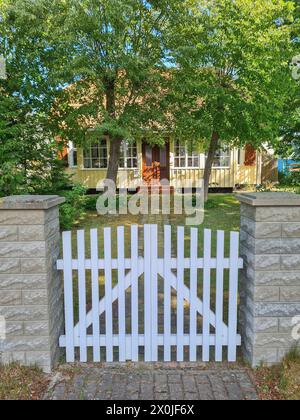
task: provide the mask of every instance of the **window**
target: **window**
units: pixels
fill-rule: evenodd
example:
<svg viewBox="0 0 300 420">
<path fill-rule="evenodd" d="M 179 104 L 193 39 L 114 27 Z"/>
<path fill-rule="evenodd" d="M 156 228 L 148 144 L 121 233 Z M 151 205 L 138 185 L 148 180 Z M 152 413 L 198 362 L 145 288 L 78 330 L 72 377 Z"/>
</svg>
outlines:
<svg viewBox="0 0 300 420">
<path fill-rule="evenodd" d="M 176 168 L 199 168 L 200 161 L 200 157 L 198 153 L 196 152 L 189 153 L 185 145 L 180 144 L 178 140 L 177 142 L 176 140 L 174 149 L 175 153 L 174 163 Z"/>
<path fill-rule="evenodd" d="M 188 155 L 187 158 L 187 166 L 193 168 L 198 168 L 199 166 L 200 159 L 199 158 L 199 154 L 195 153 L 197 152 L 192 152 L 192 155 Z"/>
<path fill-rule="evenodd" d="M 120 167 L 121 168 L 125 169 L 138 168 L 138 162 L 137 147 L 136 142 L 132 143 L 131 143 L 127 141 L 123 141 L 121 146 L 121 150 Z"/>
<path fill-rule="evenodd" d="M 213 167 L 216 168 L 226 167 L 230 167 L 231 157 L 231 153 L 230 148 L 225 146 L 218 150 L 217 150 L 215 158 L 213 163 Z"/>
<path fill-rule="evenodd" d="M 73 165 L 71 166 L 76 167 L 77 167 L 78 163 L 77 154 L 77 149 L 73 149 Z"/>
<path fill-rule="evenodd" d="M 108 158 L 107 145 L 107 141 L 103 139 L 98 142 L 93 144 L 88 148 L 84 150 L 84 168 L 89 169 L 103 169 L 107 168 Z"/>
<path fill-rule="evenodd" d="M 77 148 L 75 147 L 74 146 L 72 142 L 69 142 L 68 162 L 70 168 L 76 168 L 78 164 L 77 155 Z"/>
<path fill-rule="evenodd" d="M 186 149 L 184 145 L 180 145 L 178 141 L 176 141 L 175 144 L 175 167 L 179 167 L 178 168 L 182 167 L 186 167 Z"/>
</svg>

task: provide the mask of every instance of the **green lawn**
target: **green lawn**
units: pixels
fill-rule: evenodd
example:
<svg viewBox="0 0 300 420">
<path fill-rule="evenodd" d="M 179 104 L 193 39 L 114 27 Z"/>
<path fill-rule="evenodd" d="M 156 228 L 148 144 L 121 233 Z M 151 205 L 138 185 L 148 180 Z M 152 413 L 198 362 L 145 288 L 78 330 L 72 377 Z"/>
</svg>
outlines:
<svg viewBox="0 0 300 420">
<path fill-rule="evenodd" d="M 88 212 L 83 220 L 81 220 L 76 228 L 73 232 L 73 251 L 76 255 L 76 229 L 85 229 L 87 233 L 91 228 L 98 228 L 100 244 L 103 239 L 103 227 L 112 227 L 112 248 L 114 256 L 116 256 L 117 243 L 116 242 L 117 235 L 116 230 L 118 226 L 125 226 L 125 244 L 130 243 L 130 225 L 137 224 L 141 227 L 146 223 L 158 224 L 159 234 L 159 252 L 162 252 L 163 238 L 163 226 L 167 224 L 171 225 L 174 242 L 174 247 L 173 252 L 175 252 L 176 240 L 175 232 L 176 233 L 177 226 L 185 226 L 185 215 L 176 215 L 172 213 L 168 216 L 162 215 L 136 216 L 128 215 L 124 216 L 120 215 L 115 216 L 113 215 L 100 216 L 96 212 Z M 212 231 L 223 230 L 228 233 L 230 230 L 238 231 L 240 227 L 240 208 L 239 203 L 233 194 L 211 194 L 205 209 L 205 214 L 204 223 L 199 226 L 199 256 L 202 252 L 202 233 L 205 228 L 212 229 Z M 186 254 L 188 257 L 189 251 L 189 246 L 188 242 L 189 236 L 189 227 L 187 226 L 185 230 L 186 234 Z M 87 252 L 89 255 L 90 249 L 88 235 L 86 235 L 86 244 Z M 228 252 L 229 235 L 226 235 L 226 252 Z M 212 244 L 212 251 L 214 254 L 215 248 L 215 242 L 213 239 Z M 126 254 L 130 257 L 130 249 L 126 246 Z M 103 256 L 103 248 L 100 246 L 100 256 Z M 143 237 L 141 228 L 141 238 Z"/>
</svg>

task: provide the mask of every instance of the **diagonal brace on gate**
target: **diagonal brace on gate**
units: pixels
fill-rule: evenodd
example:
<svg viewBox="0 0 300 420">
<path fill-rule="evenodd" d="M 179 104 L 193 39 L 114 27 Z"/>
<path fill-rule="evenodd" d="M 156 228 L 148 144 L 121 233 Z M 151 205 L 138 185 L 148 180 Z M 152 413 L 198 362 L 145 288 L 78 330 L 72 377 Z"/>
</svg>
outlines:
<svg viewBox="0 0 300 420">
<path fill-rule="evenodd" d="M 91 259 L 86 259 L 84 245 L 85 231 L 77 231 L 78 260 L 72 258 L 71 232 L 63 232 L 64 258 L 57 262 L 57 268 L 64 271 L 65 293 L 66 335 L 61 337 L 60 345 L 67 348 L 67 361 L 74 360 L 74 349 L 80 342 L 80 360 L 86 361 L 86 346 L 92 346 L 94 350 L 94 361 L 100 361 L 100 345 L 107 348 L 109 362 L 113 357 L 113 346 L 118 346 L 120 350 L 119 360 L 125 360 L 125 355 L 133 360 L 138 359 L 138 345 L 145 346 L 145 361 L 157 361 L 157 346 L 164 344 L 164 360 L 170 360 L 170 346 L 176 344 L 178 361 L 183 360 L 183 345 L 190 345 L 190 361 L 196 360 L 196 346 L 203 345 L 203 362 L 210 359 L 209 350 L 210 346 L 216 346 L 216 361 L 222 361 L 222 345 L 228 346 L 228 361 L 234 361 L 236 357 L 236 346 L 240 344 L 240 337 L 237 333 L 238 270 L 243 267 L 243 261 L 238 256 L 239 233 L 232 231 L 230 235 L 230 258 L 224 258 L 224 232 L 218 230 L 217 239 L 217 258 L 211 258 L 211 230 L 204 230 L 204 258 L 197 258 L 198 238 L 198 229 L 191 228 L 191 258 L 185 258 L 184 245 L 185 237 L 184 228 L 178 228 L 177 237 L 177 258 L 172 258 L 171 226 L 164 226 L 164 258 L 157 256 L 158 238 L 158 227 L 154 225 L 144 225 L 144 257 L 138 256 L 138 226 L 131 227 L 131 258 L 124 258 L 124 228 L 118 228 L 118 259 L 111 257 L 111 228 L 104 229 L 104 259 L 98 259 L 98 238 L 96 229 L 91 229 Z M 145 336 L 138 334 L 138 280 L 144 273 L 145 295 L 144 309 L 145 319 Z M 164 306 L 167 312 L 164 316 L 164 333 L 162 337 L 157 331 L 158 313 L 157 301 L 158 297 L 157 283 L 159 275 L 164 279 Z M 73 316 L 73 271 L 78 271 L 79 279 L 79 302 L 80 322 L 74 327 Z M 126 316 L 125 301 L 125 292 L 132 287 L 133 316 L 132 321 L 132 336 L 126 335 L 125 320 Z M 229 314 L 228 327 L 223 320 L 223 271 L 229 269 Z M 170 297 L 171 287 L 177 292 L 177 335 L 171 334 L 170 327 Z M 85 289 L 86 291 L 85 270 L 92 270 L 92 289 L 93 295 L 92 310 L 86 313 Z M 210 309 L 211 303 L 211 269 L 216 269 L 217 276 L 216 293 L 216 313 Z M 112 304 L 119 300 L 119 336 L 113 334 L 112 319 Z M 190 334 L 186 335 L 183 328 L 184 302 L 190 303 Z M 105 295 L 100 299 L 99 293 L 99 270 L 104 270 L 105 278 Z M 203 270 L 203 301 L 198 296 L 197 290 L 198 278 L 198 269 Z M 106 333 L 100 336 L 99 317 L 106 312 Z M 196 312 L 203 316 L 203 336 L 197 333 Z M 190 270 L 190 288 L 184 284 L 184 269 Z M 112 270 L 118 270 L 118 286 L 112 287 Z M 93 325 L 93 336 L 87 335 L 87 328 Z M 215 337 L 210 334 L 210 325 L 216 329 Z"/>
</svg>

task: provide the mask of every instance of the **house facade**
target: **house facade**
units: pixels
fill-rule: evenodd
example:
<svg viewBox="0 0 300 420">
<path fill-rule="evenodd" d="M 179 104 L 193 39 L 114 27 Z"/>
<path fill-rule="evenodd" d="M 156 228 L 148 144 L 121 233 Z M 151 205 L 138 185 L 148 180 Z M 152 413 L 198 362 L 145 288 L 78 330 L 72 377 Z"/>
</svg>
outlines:
<svg viewBox="0 0 300 420">
<path fill-rule="evenodd" d="M 171 186 L 177 187 L 180 182 L 190 181 L 196 183 L 203 179 L 206 155 L 198 151 L 190 152 L 186 146 L 171 138 L 161 147 L 151 145 L 145 142 L 123 142 L 121 151 L 120 168 L 118 174 L 118 188 L 135 188 L 144 183 L 148 184 L 153 180 L 160 181 L 164 179 L 168 180 Z M 256 151 L 249 145 L 242 149 L 223 147 L 217 151 L 210 180 L 210 188 L 221 189 L 232 189 L 238 186 L 252 185 L 261 185 L 263 178 L 272 181 L 277 181 L 277 160 L 268 152 Z M 68 153 L 68 172 L 73 175 L 73 180 L 84 185 L 89 189 L 96 189 L 106 177 L 109 154 L 109 139 L 104 137 L 85 148 L 76 148 L 70 141 Z M 268 161 L 268 169 L 264 163 Z"/>
</svg>

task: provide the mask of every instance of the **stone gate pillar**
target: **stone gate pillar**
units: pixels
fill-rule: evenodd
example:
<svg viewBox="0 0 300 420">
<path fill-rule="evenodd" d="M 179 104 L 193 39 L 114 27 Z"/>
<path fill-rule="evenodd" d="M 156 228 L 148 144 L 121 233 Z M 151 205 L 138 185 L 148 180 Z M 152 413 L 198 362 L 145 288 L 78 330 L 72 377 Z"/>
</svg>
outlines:
<svg viewBox="0 0 300 420">
<path fill-rule="evenodd" d="M 0 362 L 7 363 L 16 361 L 26 365 L 37 365 L 47 372 L 51 370 L 59 355 L 58 340 L 63 324 L 63 285 L 59 273 L 56 268 L 56 262 L 59 255 L 60 243 L 59 214 L 59 204 L 63 203 L 64 199 L 57 196 L 12 196 L 0 200 L 0 322 L 1 326 L 0 347 Z"/>
<path fill-rule="evenodd" d="M 241 255 L 244 259 L 245 263 L 241 284 L 241 308 L 240 312 L 243 353 L 246 360 L 254 367 L 263 362 L 267 364 L 273 364 L 280 361 L 292 346 L 297 344 L 300 320 L 300 195 L 289 193 L 245 193 L 237 196 L 241 204 Z"/>
</svg>

